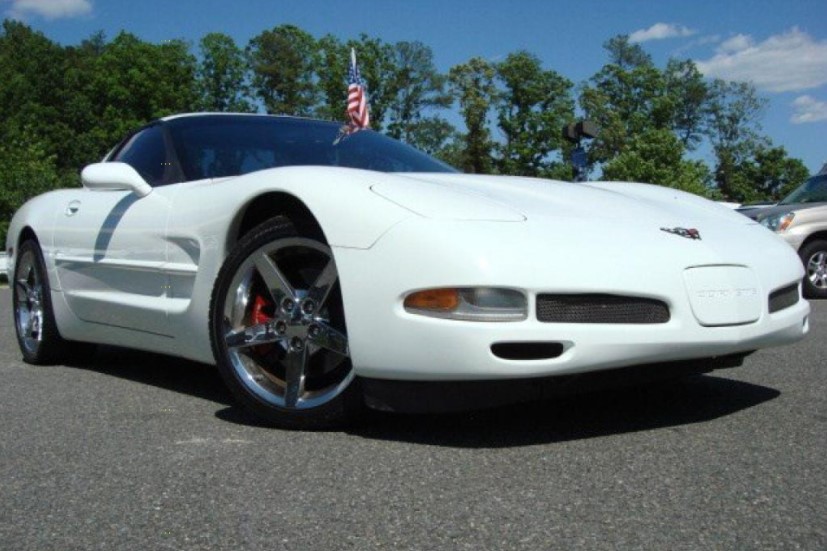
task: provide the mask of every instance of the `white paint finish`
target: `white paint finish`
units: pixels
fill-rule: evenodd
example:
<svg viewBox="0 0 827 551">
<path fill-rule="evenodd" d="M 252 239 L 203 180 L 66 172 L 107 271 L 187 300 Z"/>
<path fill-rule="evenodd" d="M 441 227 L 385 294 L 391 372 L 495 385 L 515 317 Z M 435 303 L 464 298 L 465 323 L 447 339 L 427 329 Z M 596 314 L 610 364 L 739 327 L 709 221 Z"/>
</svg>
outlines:
<svg viewBox="0 0 827 551">
<path fill-rule="evenodd" d="M 93 190 L 131 191 L 139 197 L 145 197 L 151 193 L 152 188 L 131 165 L 120 162 L 108 162 L 104 163 L 97 163 L 86 166 L 81 173 L 81 180 L 85 188 Z"/>
<path fill-rule="evenodd" d="M 394 203 L 425 217 L 442 220 L 467 220 L 521 222 L 526 219 L 523 215 L 502 203 L 452 187 L 427 179 L 427 174 L 403 179 L 398 177 L 395 181 L 376 184 L 371 189 L 376 193 Z"/>
<path fill-rule="evenodd" d="M 170 202 L 169 198 L 176 190 L 160 188 L 157 192 L 141 197 L 132 191 L 68 190 L 59 197 L 64 204 L 56 204 L 57 215 L 54 220 L 54 236 L 50 254 L 68 305 L 76 316 L 82 320 L 169 335 L 165 300 L 168 288 L 167 259 L 165 234 Z M 75 211 L 71 215 L 61 206 L 75 205 Z"/>
<path fill-rule="evenodd" d="M 396 379 L 445 380 L 522 377 L 570 373 L 642 363 L 722 355 L 793 342 L 806 334 L 803 322 L 810 309 L 805 301 L 775 314 L 767 314 L 767 294 L 802 277 L 802 268 L 792 249 L 761 227 L 726 223 L 704 225 L 705 240 L 691 240 L 660 231 L 659 225 L 651 222 L 613 226 L 612 232 L 594 219 L 557 219 L 551 217 L 522 224 L 483 222 L 455 222 L 412 219 L 393 228 L 370 250 L 335 250 L 343 288 L 350 344 L 354 364 L 359 375 Z M 696 321 L 683 280 L 683 271 L 690 266 L 722 264 L 727 257 L 731 263 L 750 265 L 756 274 L 761 295 L 762 316 L 756 323 L 735 327 L 704 327 Z M 411 290 L 434 287 L 479 285 L 526 289 L 529 297 L 529 320 L 509 323 L 474 323 L 436 319 L 407 313 L 402 306 L 403 297 Z M 534 306 L 536 295 L 543 292 L 620 294 L 661 299 L 669 305 L 672 320 L 662 325 L 549 324 L 536 321 Z M 490 353 L 492 343 L 506 341 L 551 341 L 565 343 L 568 351 L 559 358 L 542 361 L 506 361 Z"/>
<path fill-rule="evenodd" d="M 757 321 L 761 315 L 763 303 L 766 299 L 766 293 L 761 292 L 757 279 L 751 269 L 740 266 L 702 266 L 688 269 L 683 273 L 692 310 L 698 322 L 703 326 L 709 327 L 748 324 Z"/>
</svg>

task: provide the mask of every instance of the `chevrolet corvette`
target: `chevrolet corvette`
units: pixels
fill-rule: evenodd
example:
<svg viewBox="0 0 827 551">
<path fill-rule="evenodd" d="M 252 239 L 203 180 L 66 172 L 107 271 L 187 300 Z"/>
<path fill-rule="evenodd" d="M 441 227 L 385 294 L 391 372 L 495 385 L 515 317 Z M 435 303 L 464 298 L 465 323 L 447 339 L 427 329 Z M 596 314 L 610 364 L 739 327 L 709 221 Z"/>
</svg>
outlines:
<svg viewBox="0 0 827 551">
<path fill-rule="evenodd" d="M 571 183 L 533 178 L 463 174 L 413 148 L 369 130 L 346 134 L 334 123 L 279 116 L 230 114 L 185 114 L 160 119 L 130 134 L 100 162 L 82 169 L 82 188 L 57 190 L 29 200 L 13 217 L 6 242 L 12 286 L 14 323 L 23 359 L 32 364 L 60 363 L 89 354 L 94 343 L 125 346 L 214 364 L 238 402 L 269 423 L 290 428 L 326 427 L 347 422 L 364 406 L 392 410 L 446 410 L 505 402 L 532 397 L 549 381 L 623 368 L 666 373 L 676 366 L 702 372 L 737 365 L 755 349 L 798 342 L 808 331 L 809 304 L 801 298 L 802 266 L 794 251 L 774 233 L 730 209 L 693 195 L 661 186 L 619 182 Z"/>
</svg>

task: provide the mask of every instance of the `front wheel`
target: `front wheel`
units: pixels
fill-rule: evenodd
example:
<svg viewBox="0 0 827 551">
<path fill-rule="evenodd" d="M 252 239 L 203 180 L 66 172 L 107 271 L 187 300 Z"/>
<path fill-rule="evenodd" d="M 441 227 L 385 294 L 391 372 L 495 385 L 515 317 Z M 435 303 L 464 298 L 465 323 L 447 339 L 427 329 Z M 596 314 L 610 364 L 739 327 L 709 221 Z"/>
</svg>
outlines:
<svg viewBox="0 0 827 551">
<path fill-rule="evenodd" d="M 799 252 L 802 261 L 806 272 L 803 282 L 803 291 L 805 296 L 809 298 L 827 298 L 827 241 L 823 240 L 815 240 L 806 244 Z"/>
<path fill-rule="evenodd" d="M 330 247 L 319 241 L 298 236 L 288 220 L 275 218 L 257 227 L 244 237 L 227 258 L 219 273 L 213 294 L 210 313 L 211 337 L 214 355 L 221 375 L 237 399 L 256 415 L 278 426 L 308 429 L 336 426 L 350 420 L 362 406 L 352 367 L 338 274 Z"/>
</svg>

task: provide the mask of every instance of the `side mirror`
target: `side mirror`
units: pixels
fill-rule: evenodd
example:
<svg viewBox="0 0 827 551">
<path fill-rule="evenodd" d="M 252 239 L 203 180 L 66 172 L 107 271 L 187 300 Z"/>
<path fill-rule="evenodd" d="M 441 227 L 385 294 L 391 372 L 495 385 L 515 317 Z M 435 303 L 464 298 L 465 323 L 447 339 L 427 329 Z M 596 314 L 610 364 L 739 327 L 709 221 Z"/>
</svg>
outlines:
<svg viewBox="0 0 827 551">
<path fill-rule="evenodd" d="M 140 197 L 146 197 L 153 189 L 132 166 L 121 162 L 92 163 L 82 170 L 81 179 L 83 186 L 91 190 L 114 190 L 131 191 Z"/>
</svg>

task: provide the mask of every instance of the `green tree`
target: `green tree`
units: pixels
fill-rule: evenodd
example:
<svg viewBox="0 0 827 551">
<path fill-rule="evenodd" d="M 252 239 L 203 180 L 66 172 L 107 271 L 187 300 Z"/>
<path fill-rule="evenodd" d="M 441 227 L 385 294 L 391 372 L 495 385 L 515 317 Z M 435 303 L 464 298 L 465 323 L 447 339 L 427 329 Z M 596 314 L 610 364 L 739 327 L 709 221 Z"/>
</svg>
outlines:
<svg viewBox="0 0 827 551">
<path fill-rule="evenodd" d="M 54 156 L 46 153 L 46 148 L 26 131 L 21 131 L 16 139 L 9 141 L 0 141 L 0 212 L 0 242 L 4 247 L 9 223 L 14 213 L 25 201 L 34 196 L 57 187 L 60 182 Z"/>
<path fill-rule="evenodd" d="M 78 138 L 70 153 L 70 161 L 65 165 L 59 153 L 58 165 L 76 170 L 82 165 L 99 159 L 130 131 L 151 120 L 171 114 L 197 110 L 199 102 L 195 76 L 197 62 L 184 41 L 172 40 L 157 45 L 143 41 L 131 34 L 122 32 L 99 52 L 95 48 L 81 49 L 74 52 L 71 65 L 66 68 L 66 79 L 70 84 L 63 117 Z"/>
<path fill-rule="evenodd" d="M 345 119 L 347 94 L 347 82 L 349 53 L 345 45 L 335 36 L 328 34 L 318 40 L 315 65 L 318 79 L 317 84 L 321 94 L 321 103 L 316 109 L 315 115 L 320 118 L 340 121 Z"/>
<path fill-rule="evenodd" d="M 49 149 L 61 147 L 67 140 L 71 141 L 71 135 L 61 123 L 61 110 L 66 92 L 63 77 L 64 51 L 60 46 L 19 21 L 4 20 L 0 32 L 0 143 L 19 138 L 16 134 L 20 128 L 26 128 L 27 135 Z"/>
<path fill-rule="evenodd" d="M 763 199 L 776 201 L 781 199 L 807 179 L 809 175 L 807 168 L 799 159 L 790 158 L 784 147 L 767 147 L 758 149 L 751 160 L 744 168 L 744 178 L 756 195 L 753 200 Z"/>
<path fill-rule="evenodd" d="M 693 61 L 670 59 L 664 72 L 665 82 L 665 94 L 671 99 L 673 107 L 671 127 L 686 148 L 692 151 L 703 141 L 709 96 L 709 89 L 702 75 Z"/>
<path fill-rule="evenodd" d="M 596 122 L 601 129 L 599 137 L 592 141 L 589 148 L 590 162 L 595 163 L 605 163 L 624 151 L 630 139 L 652 129 L 671 128 L 674 119 L 675 101 L 667 95 L 664 74 L 654 66 L 650 58 L 639 45 L 629 43 L 627 37 L 621 35 L 610 40 L 604 45 L 611 62 L 606 65 L 583 86 L 579 100 L 587 118 Z"/>
<path fill-rule="evenodd" d="M 489 173 L 493 171 L 492 153 L 493 145 L 488 127 L 488 114 L 497 96 L 497 91 L 494 81 L 496 72 L 492 64 L 482 58 L 474 57 L 466 63 L 455 66 L 449 72 L 450 89 L 458 101 L 466 127 L 461 166 L 462 170 L 469 173 Z"/>
<path fill-rule="evenodd" d="M 394 75 L 391 89 L 395 92 L 387 108 L 389 118 L 387 131 L 390 136 L 411 143 L 416 140 L 414 133 L 423 127 L 419 123 L 430 109 L 450 107 L 451 99 L 445 92 L 445 77 L 436 70 L 433 60 L 433 52 L 429 47 L 418 41 L 411 42 L 403 41 L 393 45 L 393 56 Z M 427 124 L 424 128 L 430 128 Z"/>
<path fill-rule="evenodd" d="M 213 32 L 204 36 L 199 43 L 201 56 L 197 72 L 198 86 L 200 94 L 200 108 L 208 111 L 225 112 L 245 112 L 252 111 L 253 107 L 246 98 L 247 67 L 242 50 L 238 48 L 233 39 L 226 34 Z"/>
<path fill-rule="evenodd" d="M 456 128 L 444 119 L 435 116 L 421 118 L 412 125 L 408 143 L 420 150 L 437 157 L 453 165 L 457 161 L 455 154 L 457 144 L 461 137 Z"/>
<path fill-rule="evenodd" d="M 760 132 L 760 119 L 766 105 L 766 100 L 760 97 L 753 84 L 744 82 L 729 82 L 717 79 L 710 85 L 706 129 L 716 158 L 715 175 L 716 186 L 723 197 L 741 202 L 761 198 L 759 192 L 752 188 L 752 184 L 744 171 L 757 151 L 768 146 L 768 140 Z"/>
<path fill-rule="evenodd" d="M 628 146 L 623 152 L 616 156 L 603 167 L 603 180 L 632 181 L 657 184 L 701 195 L 708 195 L 711 177 L 705 164 L 699 161 L 688 161 L 683 158 L 684 146 L 676 136 L 669 129 L 653 129 L 632 137 Z"/>
<path fill-rule="evenodd" d="M 631 42 L 628 35 L 616 35 L 608 40 L 603 44 L 603 48 L 608 52 L 610 64 L 614 65 L 625 71 L 630 71 L 640 67 L 652 65 L 652 60 L 650 55 L 638 44 Z"/>
<path fill-rule="evenodd" d="M 500 173 L 531 176 L 545 175 L 554 166 L 559 163 L 549 156 L 554 152 L 563 148 L 561 128 L 574 119 L 574 102 L 571 96 L 572 82 L 553 71 L 542 69 L 540 59 L 524 50 L 511 54 L 496 66 L 497 76 L 505 89 L 500 98 L 498 124 L 505 141 L 497 147 L 500 154 L 498 164 Z"/>
<path fill-rule="evenodd" d="M 251 39 L 246 49 L 247 59 L 252 71 L 252 88 L 255 94 L 263 103 L 268 113 L 301 116 L 308 116 L 313 113 L 318 101 L 318 91 L 315 84 L 314 61 L 316 57 L 316 41 L 311 35 L 293 25 L 282 25 L 261 33 Z"/>
</svg>

